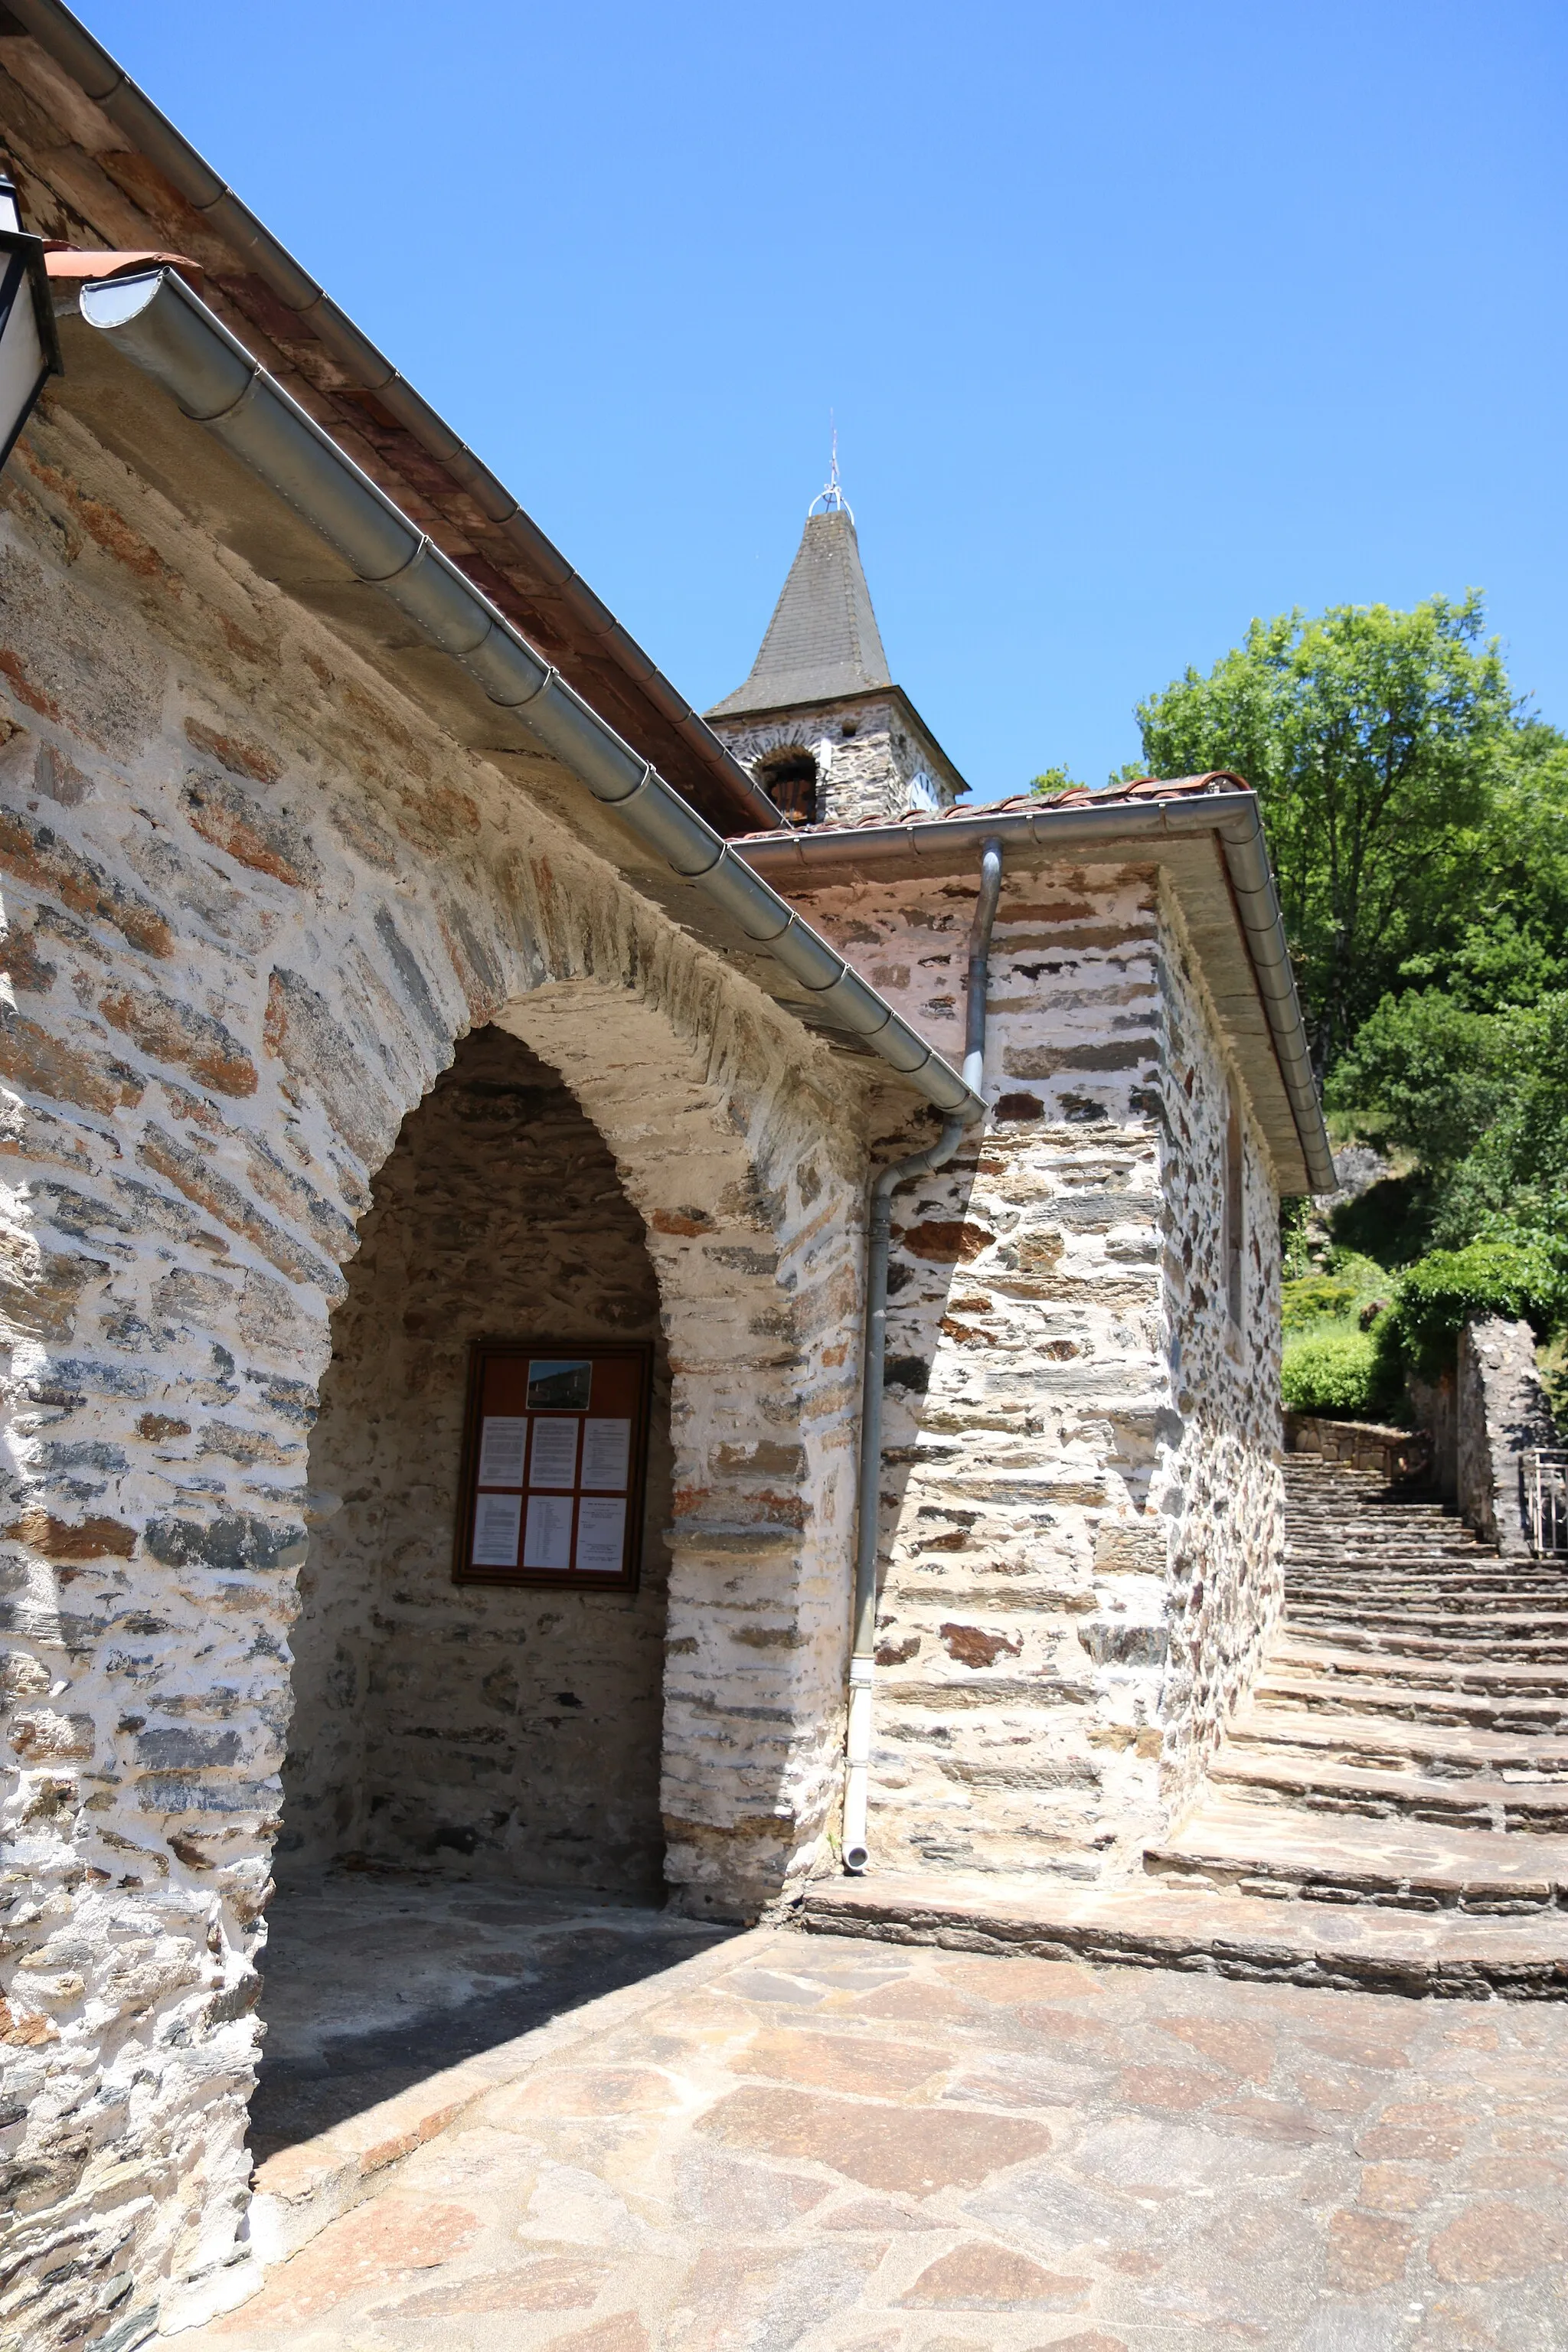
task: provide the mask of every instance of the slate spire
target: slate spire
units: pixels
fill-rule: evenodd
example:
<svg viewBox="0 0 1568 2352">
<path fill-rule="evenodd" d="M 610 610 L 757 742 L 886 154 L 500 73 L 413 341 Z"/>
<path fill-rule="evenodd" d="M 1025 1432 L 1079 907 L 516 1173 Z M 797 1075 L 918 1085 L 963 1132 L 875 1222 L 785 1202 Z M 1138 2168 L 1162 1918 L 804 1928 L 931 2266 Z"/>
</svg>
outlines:
<svg viewBox="0 0 1568 2352">
<path fill-rule="evenodd" d="M 892 684 L 859 553 L 853 516 L 840 498 L 824 511 L 809 513 L 799 546 L 752 668 L 742 685 L 713 708 L 710 717 L 726 717 L 826 701 Z"/>
</svg>

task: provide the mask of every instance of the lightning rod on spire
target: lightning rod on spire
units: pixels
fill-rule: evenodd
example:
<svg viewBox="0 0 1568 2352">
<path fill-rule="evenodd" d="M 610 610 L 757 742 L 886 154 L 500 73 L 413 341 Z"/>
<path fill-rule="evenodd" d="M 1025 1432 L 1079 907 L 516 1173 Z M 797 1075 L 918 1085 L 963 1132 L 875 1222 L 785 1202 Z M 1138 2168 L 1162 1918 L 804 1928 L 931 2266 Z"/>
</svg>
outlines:
<svg viewBox="0 0 1568 2352">
<path fill-rule="evenodd" d="M 843 493 L 839 472 L 836 417 L 830 409 L 831 449 L 830 473 L 827 481 L 808 508 L 808 520 L 821 509 L 824 513 L 841 512 L 847 513 L 853 527 L 855 520 L 853 511 Z"/>
</svg>

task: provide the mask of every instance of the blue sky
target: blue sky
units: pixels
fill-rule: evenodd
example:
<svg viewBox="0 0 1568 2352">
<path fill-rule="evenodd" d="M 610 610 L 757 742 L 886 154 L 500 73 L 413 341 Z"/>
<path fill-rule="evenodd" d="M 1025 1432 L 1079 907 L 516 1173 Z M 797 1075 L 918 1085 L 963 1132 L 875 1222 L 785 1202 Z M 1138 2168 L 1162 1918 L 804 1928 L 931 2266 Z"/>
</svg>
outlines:
<svg viewBox="0 0 1568 2352">
<path fill-rule="evenodd" d="M 1258 613 L 1484 588 L 1518 687 L 1568 726 L 1568 504 L 1563 476 L 1565 12 L 1526 1 L 1368 0 L 1302 9 L 1129 0 L 753 5 L 583 0 L 568 10 L 481 0 L 270 0 L 266 9 L 146 0 L 77 0 L 96 35 L 490 465 L 694 702 L 716 700 L 746 672 L 826 463 L 829 409 L 892 668 L 982 799 L 999 796 L 1055 762 L 1094 782 L 1139 750 L 1132 704 L 1192 663 L 1206 668 Z"/>
</svg>

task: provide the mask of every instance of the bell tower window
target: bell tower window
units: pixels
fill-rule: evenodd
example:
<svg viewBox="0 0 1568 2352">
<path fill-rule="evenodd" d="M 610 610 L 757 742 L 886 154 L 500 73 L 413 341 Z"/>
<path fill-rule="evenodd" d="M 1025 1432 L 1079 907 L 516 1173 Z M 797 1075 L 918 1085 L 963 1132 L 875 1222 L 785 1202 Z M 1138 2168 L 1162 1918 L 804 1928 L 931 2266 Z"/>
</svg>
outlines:
<svg viewBox="0 0 1568 2352">
<path fill-rule="evenodd" d="M 757 767 L 757 780 L 773 799 L 785 823 L 792 825 L 810 824 L 817 820 L 818 771 L 815 756 L 805 748 L 792 747 L 761 760 Z"/>
</svg>

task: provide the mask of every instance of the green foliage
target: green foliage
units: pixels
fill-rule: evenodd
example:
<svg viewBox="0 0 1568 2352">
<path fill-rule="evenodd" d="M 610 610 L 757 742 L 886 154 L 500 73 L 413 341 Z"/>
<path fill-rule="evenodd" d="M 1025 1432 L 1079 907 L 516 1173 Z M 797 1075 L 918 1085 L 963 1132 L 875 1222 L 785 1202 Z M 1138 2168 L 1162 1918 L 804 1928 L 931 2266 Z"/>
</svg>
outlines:
<svg viewBox="0 0 1568 2352">
<path fill-rule="evenodd" d="M 1281 1394 L 1287 1409 L 1332 1417 L 1368 1418 L 1377 1413 L 1381 1393 L 1379 1349 L 1373 1337 L 1355 1330 L 1340 1330 L 1295 1339 L 1286 1343 L 1281 1362 Z"/>
<path fill-rule="evenodd" d="M 1035 794 L 1047 797 L 1069 791 L 1083 789 L 1080 780 L 1075 779 L 1065 766 L 1055 765 L 1037 774 L 1031 781 L 1028 790 Z"/>
<path fill-rule="evenodd" d="M 1399 1269 L 1422 1255 L 1432 1244 L 1432 1181 L 1424 1171 L 1417 1169 L 1398 1176 L 1383 1179 L 1354 1198 L 1334 1208 L 1329 1222 L 1335 1244 L 1361 1252 L 1390 1269 Z"/>
<path fill-rule="evenodd" d="M 1469 1315 L 1524 1313 L 1542 1331 L 1568 1326 L 1568 740 L 1516 698 L 1475 591 L 1458 601 L 1435 596 L 1408 611 L 1347 605 L 1261 621 L 1205 676 L 1194 668 L 1138 707 L 1146 768 L 1165 776 L 1231 768 L 1258 791 L 1315 1061 L 1337 1135 L 1374 1143 L 1394 1160 L 1393 1173 L 1333 1212 L 1327 1261 L 1309 1211 L 1288 1204 L 1281 1216 L 1291 1362 L 1306 1339 L 1360 1347 L 1359 1319 L 1391 1279 L 1350 1271 L 1351 1253 L 1408 1272 L 1373 1336 L 1382 1381 L 1450 1360 L 1455 1332 Z"/>
<path fill-rule="evenodd" d="M 1428 1168 L 1441 1171 L 1461 1157 L 1495 1113 L 1505 1079 L 1495 1016 L 1468 1011 L 1453 996 L 1433 988 L 1398 996 L 1385 995 L 1358 1033 L 1351 1051 L 1336 1068 L 1325 1091 L 1330 1110 L 1352 1113 L 1358 1131 L 1412 1152 Z"/>
<path fill-rule="evenodd" d="M 1315 620 L 1298 612 L 1251 624 L 1245 644 L 1224 656 L 1205 677 L 1193 670 L 1137 709 L 1151 771 L 1168 775 L 1228 767 L 1247 776 L 1259 793 L 1319 1073 L 1326 1071 L 1397 977 L 1405 958 L 1430 951 L 1452 932 L 1454 903 L 1472 904 L 1477 843 L 1509 778 L 1525 791 L 1517 737 L 1521 719 L 1495 642 L 1484 642 L 1482 599 L 1473 592 L 1458 603 L 1436 596 L 1405 613 L 1381 605 L 1333 607 Z"/>
<path fill-rule="evenodd" d="M 1426 989 L 1382 1001 L 1330 1082 L 1330 1101 L 1339 1107 L 1359 1102 L 1358 1127 L 1415 1158 L 1429 1178 L 1433 1237 L 1444 1246 L 1460 1246 L 1502 1215 L 1516 1231 L 1568 1236 L 1568 990 L 1552 991 L 1533 1003 L 1483 1013 L 1468 1009 L 1456 992 Z"/>
<path fill-rule="evenodd" d="M 1405 1368 L 1430 1381 L 1452 1368 L 1458 1334 L 1466 1323 L 1495 1316 L 1528 1321 L 1541 1338 L 1548 1336 L 1568 1310 L 1568 1288 L 1563 1264 L 1550 1252 L 1525 1240 L 1479 1240 L 1460 1250 L 1434 1252 L 1404 1275 L 1380 1341 L 1385 1354 L 1394 1343 Z"/>
<path fill-rule="evenodd" d="M 1383 1267 L 1352 1252 L 1332 1252 L 1329 1267 L 1314 1267 L 1301 1276 L 1286 1279 L 1281 1285 L 1282 1328 L 1287 1336 L 1308 1333 L 1331 1324 L 1350 1325 L 1369 1305 L 1392 1298 L 1394 1285 Z"/>
<path fill-rule="evenodd" d="M 1293 1196 L 1281 1199 L 1279 1214 L 1282 1273 L 1285 1281 L 1299 1279 L 1314 1272 L 1311 1250 L 1313 1203 L 1310 1198 Z"/>
</svg>

